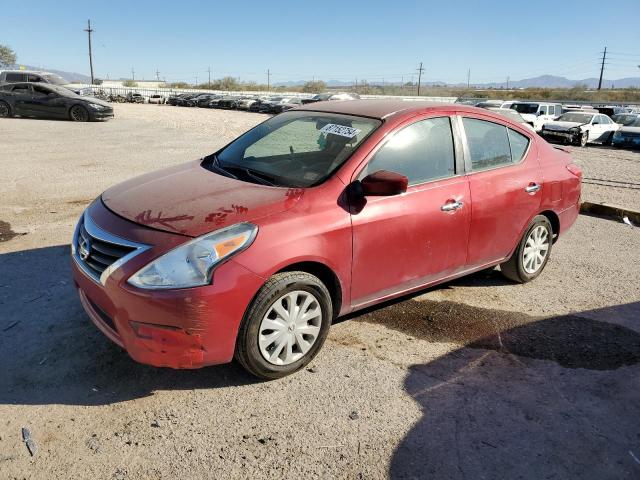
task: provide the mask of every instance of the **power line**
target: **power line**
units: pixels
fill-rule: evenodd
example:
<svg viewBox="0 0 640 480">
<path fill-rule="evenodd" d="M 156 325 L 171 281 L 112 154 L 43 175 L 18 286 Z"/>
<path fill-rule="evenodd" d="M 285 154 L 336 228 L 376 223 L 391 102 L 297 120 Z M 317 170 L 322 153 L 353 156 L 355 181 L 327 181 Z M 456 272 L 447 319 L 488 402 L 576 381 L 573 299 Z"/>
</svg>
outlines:
<svg viewBox="0 0 640 480">
<path fill-rule="evenodd" d="M 91 35 L 94 30 L 91 27 L 90 19 L 88 19 L 87 28 L 83 30 L 88 33 L 88 43 L 89 53 L 90 69 L 91 83 L 93 86 L 94 82 L 94 75 L 92 59 L 92 50 Z"/>
</svg>

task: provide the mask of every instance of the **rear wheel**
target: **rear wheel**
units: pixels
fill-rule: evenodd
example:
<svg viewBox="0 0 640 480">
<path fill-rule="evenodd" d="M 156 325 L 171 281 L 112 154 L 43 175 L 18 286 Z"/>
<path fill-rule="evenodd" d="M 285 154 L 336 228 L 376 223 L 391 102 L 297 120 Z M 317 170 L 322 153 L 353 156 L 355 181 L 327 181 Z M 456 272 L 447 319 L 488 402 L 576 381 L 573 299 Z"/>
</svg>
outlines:
<svg viewBox="0 0 640 480">
<path fill-rule="evenodd" d="M 548 261 L 552 245 L 553 231 L 550 221 L 544 215 L 537 215 L 533 220 L 523 236 L 511 258 L 500 265 L 501 273 L 509 279 L 519 283 L 525 283 L 530 281 L 537 277 L 542 272 Z"/>
<path fill-rule="evenodd" d="M 245 317 L 239 330 L 236 345 L 236 359 L 251 373 L 261 378 L 270 379 L 281 378 L 302 368 L 310 362 L 322 346 L 327 335 L 332 319 L 332 306 L 331 297 L 325 285 L 316 277 L 305 272 L 284 272 L 272 276 L 260 290 L 246 312 Z"/>
<path fill-rule="evenodd" d="M 8 103 L 3 101 L 0 101 L 0 118 L 8 118 L 12 116 L 12 112 L 10 107 Z"/>
<path fill-rule="evenodd" d="M 80 105 L 74 105 L 70 110 L 69 114 L 71 120 L 78 122 L 85 122 L 89 121 L 89 113 L 86 108 Z"/>
</svg>

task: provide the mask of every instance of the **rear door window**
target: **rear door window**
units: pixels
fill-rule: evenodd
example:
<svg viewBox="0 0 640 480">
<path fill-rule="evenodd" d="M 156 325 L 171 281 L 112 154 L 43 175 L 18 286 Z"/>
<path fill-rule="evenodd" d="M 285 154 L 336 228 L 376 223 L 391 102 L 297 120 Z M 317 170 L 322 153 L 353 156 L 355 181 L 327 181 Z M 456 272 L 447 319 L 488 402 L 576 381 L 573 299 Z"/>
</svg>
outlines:
<svg viewBox="0 0 640 480">
<path fill-rule="evenodd" d="M 16 85 L 13 89 L 12 93 L 20 95 L 26 95 L 31 94 L 31 90 L 30 86 L 26 85 Z"/>
<path fill-rule="evenodd" d="M 512 129 L 508 129 L 508 137 L 511 151 L 512 163 L 518 163 L 524 156 L 526 152 L 529 145 L 530 141 L 528 137 Z"/>
<path fill-rule="evenodd" d="M 507 127 L 499 124 L 487 121 L 469 118 L 463 118 L 462 120 L 467 140 L 471 164 L 472 171 L 488 169 L 512 163 L 512 159 Z"/>
<path fill-rule="evenodd" d="M 406 176 L 410 186 L 455 175 L 455 159 L 453 138 L 450 117 L 439 117 L 418 121 L 397 131 L 378 151 L 358 177 L 360 178 L 379 170 L 385 170 L 395 172 Z"/>
</svg>

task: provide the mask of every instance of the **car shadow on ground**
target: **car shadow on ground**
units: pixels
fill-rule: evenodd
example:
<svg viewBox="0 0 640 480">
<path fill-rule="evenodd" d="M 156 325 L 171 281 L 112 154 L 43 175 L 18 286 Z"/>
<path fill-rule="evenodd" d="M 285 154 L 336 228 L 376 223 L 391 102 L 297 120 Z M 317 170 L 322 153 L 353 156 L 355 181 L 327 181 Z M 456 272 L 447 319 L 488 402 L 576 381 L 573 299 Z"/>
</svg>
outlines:
<svg viewBox="0 0 640 480">
<path fill-rule="evenodd" d="M 445 301 L 441 302 L 411 300 L 369 312 L 354 320 L 384 325 L 412 336 L 435 342 L 449 342 L 464 346 L 431 362 L 410 366 L 403 387 L 420 406 L 423 414 L 396 448 L 389 469 L 389 478 L 576 478 L 637 478 L 640 473 L 640 359 L 640 302 L 549 318 L 538 318 L 515 312 L 498 311 Z"/>
</svg>

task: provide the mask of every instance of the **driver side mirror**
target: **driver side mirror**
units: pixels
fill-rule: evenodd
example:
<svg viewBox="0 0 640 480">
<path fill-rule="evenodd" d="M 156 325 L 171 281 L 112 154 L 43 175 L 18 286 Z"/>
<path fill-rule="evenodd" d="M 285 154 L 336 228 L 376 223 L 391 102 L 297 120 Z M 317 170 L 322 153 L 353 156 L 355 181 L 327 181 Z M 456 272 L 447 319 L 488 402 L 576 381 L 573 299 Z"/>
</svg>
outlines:
<svg viewBox="0 0 640 480">
<path fill-rule="evenodd" d="M 388 196 L 397 195 L 406 192 L 408 185 L 408 179 L 406 176 L 393 172 L 384 170 L 380 170 L 364 177 L 361 181 L 362 192 L 364 196 Z"/>
</svg>

